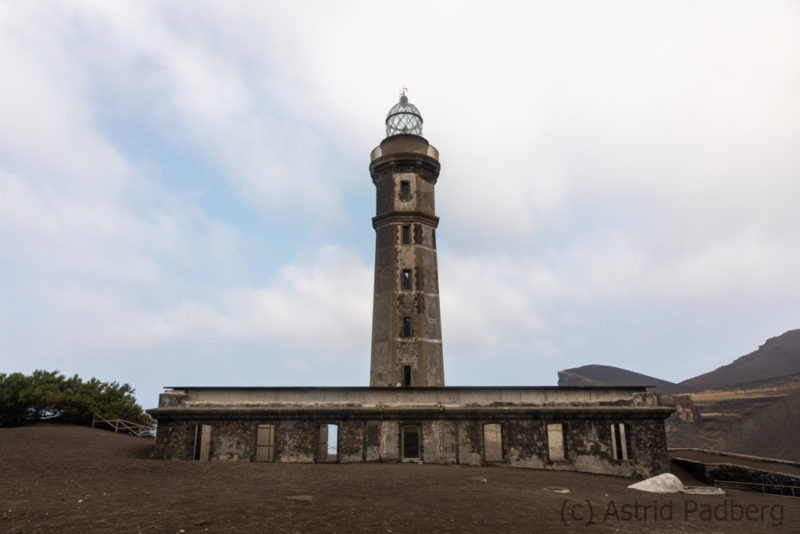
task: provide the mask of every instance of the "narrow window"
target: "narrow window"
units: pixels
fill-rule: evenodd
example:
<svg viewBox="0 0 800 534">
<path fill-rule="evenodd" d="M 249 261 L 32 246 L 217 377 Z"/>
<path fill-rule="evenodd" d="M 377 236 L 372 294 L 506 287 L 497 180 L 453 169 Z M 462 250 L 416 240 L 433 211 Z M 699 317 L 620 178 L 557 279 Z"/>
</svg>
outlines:
<svg viewBox="0 0 800 534">
<path fill-rule="evenodd" d="M 404 377 L 403 382 L 404 386 L 411 386 L 411 366 L 404 366 L 403 369 Z"/>
<path fill-rule="evenodd" d="M 334 424 L 320 424 L 318 460 L 320 462 L 336 462 L 338 459 L 338 425 Z"/>
<path fill-rule="evenodd" d="M 485 460 L 488 462 L 497 462 L 503 460 L 502 435 L 502 429 L 501 424 L 486 424 L 483 426 L 484 432 L 484 446 Z"/>
<path fill-rule="evenodd" d="M 566 438 L 565 440 L 566 429 L 565 425 L 559 424 L 547 424 L 548 443 L 549 459 L 551 462 L 556 461 L 562 461 L 567 459 Z"/>
<path fill-rule="evenodd" d="M 405 268 L 402 272 L 402 288 L 405 290 L 410 290 L 411 288 L 411 270 Z"/>
<path fill-rule="evenodd" d="M 410 181 L 400 181 L 400 200 L 404 201 L 408 201 L 410 198 Z"/>
<path fill-rule="evenodd" d="M 274 461 L 274 453 L 275 445 L 274 434 L 275 427 L 271 424 L 257 425 L 257 440 L 256 461 L 265 462 L 270 462 Z"/>
<path fill-rule="evenodd" d="M 211 425 L 196 425 L 194 429 L 193 460 L 206 461 L 209 459 L 210 447 L 211 429 L 212 429 Z"/>
<path fill-rule="evenodd" d="M 411 235 L 410 225 L 403 225 L 402 228 L 402 244 L 410 244 L 410 233 Z"/>
<path fill-rule="evenodd" d="M 409 317 L 403 317 L 403 324 L 402 337 L 411 337 L 411 318 Z"/>
<path fill-rule="evenodd" d="M 420 459 L 420 431 L 419 426 L 413 425 L 404 425 L 402 428 L 402 460 L 416 459 Z"/>
<path fill-rule="evenodd" d="M 631 435 L 631 428 L 629 424 L 623 423 L 612 423 L 611 428 L 612 456 L 618 460 L 625 460 L 632 459 L 633 455 Z"/>
</svg>

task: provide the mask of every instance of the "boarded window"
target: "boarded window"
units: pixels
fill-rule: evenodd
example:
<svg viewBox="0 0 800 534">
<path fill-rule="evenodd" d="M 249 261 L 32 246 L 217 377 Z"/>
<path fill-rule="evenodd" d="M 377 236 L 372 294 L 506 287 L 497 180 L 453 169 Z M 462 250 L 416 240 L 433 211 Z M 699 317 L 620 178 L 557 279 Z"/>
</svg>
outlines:
<svg viewBox="0 0 800 534">
<path fill-rule="evenodd" d="M 211 433 L 212 425 L 195 425 L 194 430 L 193 459 L 200 461 L 207 461 L 209 458 Z"/>
<path fill-rule="evenodd" d="M 562 424 L 547 424 L 549 461 L 562 461 L 567 459 L 566 436 L 566 426 Z"/>
<path fill-rule="evenodd" d="M 400 200 L 406 201 L 410 199 L 410 181 L 400 181 Z"/>
<path fill-rule="evenodd" d="M 485 460 L 489 462 L 503 461 L 502 432 L 501 424 L 486 424 L 483 426 L 484 432 L 484 444 Z"/>
<path fill-rule="evenodd" d="M 263 424 L 257 426 L 257 436 L 256 461 L 265 462 L 270 462 L 274 461 L 275 447 L 275 427 L 271 424 Z"/>
<path fill-rule="evenodd" d="M 411 288 L 411 270 L 405 268 L 402 272 L 402 288 L 405 290 L 410 290 Z"/>
<path fill-rule="evenodd" d="M 318 458 L 318 462 L 336 462 L 338 458 L 338 425 L 334 424 L 325 424 L 320 426 L 320 432 Z"/>
<path fill-rule="evenodd" d="M 404 425 L 402 428 L 402 459 L 420 459 L 420 431 L 419 426 L 413 425 Z"/>
<path fill-rule="evenodd" d="M 411 229 L 410 225 L 403 225 L 402 228 L 402 244 L 410 244 Z"/>
<path fill-rule="evenodd" d="M 622 460 L 632 459 L 633 455 L 631 433 L 631 428 L 629 424 L 623 423 L 611 423 L 611 434 L 612 454 L 615 459 Z"/>
<path fill-rule="evenodd" d="M 403 317 L 402 336 L 403 337 L 410 337 L 411 335 L 411 317 Z"/>
<path fill-rule="evenodd" d="M 403 382 L 404 386 L 411 386 L 411 366 L 404 366 L 403 369 L 403 375 L 404 373 Z"/>
</svg>

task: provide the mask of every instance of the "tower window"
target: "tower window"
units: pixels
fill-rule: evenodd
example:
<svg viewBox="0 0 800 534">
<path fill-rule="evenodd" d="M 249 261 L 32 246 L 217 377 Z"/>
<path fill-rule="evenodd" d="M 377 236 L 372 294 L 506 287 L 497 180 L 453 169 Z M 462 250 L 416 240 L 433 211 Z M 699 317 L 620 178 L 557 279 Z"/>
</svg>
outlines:
<svg viewBox="0 0 800 534">
<path fill-rule="evenodd" d="M 411 335 L 411 317 L 403 317 L 403 322 L 402 337 L 410 337 Z"/>
<path fill-rule="evenodd" d="M 410 225 L 403 225 L 402 228 L 402 244 L 410 244 Z"/>
<path fill-rule="evenodd" d="M 410 290 L 411 288 L 411 270 L 405 268 L 402 272 L 402 288 L 405 290 Z"/>
<path fill-rule="evenodd" d="M 411 194 L 410 193 L 410 181 L 400 181 L 400 200 L 406 201 L 410 199 Z"/>
<path fill-rule="evenodd" d="M 404 376 L 403 379 L 403 385 L 406 386 L 411 386 L 411 366 L 404 366 L 403 369 Z"/>
</svg>

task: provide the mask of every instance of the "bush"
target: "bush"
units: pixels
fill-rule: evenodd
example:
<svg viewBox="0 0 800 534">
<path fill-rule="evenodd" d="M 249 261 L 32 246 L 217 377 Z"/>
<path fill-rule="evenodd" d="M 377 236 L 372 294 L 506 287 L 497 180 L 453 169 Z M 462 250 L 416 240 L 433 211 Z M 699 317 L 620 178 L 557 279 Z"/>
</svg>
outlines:
<svg viewBox="0 0 800 534">
<path fill-rule="evenodd" d="M 68 379 L 57 371 L 49 372 L 37 369 L 29 377 L 20 373 L 5 374 L 0 372 L 0 426 L 16 426 L 45 420 L 76 424 L 91 424 L 93 414 L 97 413 L 107 419 L 122 418 L 139 424 L 152 425 L 153 421 L 136 402 L 133 389 L 128 383 L 120 385 L 116 382 L 102 382 L 94 378 L 84 382 L 76 375 Z"/>
</svg>

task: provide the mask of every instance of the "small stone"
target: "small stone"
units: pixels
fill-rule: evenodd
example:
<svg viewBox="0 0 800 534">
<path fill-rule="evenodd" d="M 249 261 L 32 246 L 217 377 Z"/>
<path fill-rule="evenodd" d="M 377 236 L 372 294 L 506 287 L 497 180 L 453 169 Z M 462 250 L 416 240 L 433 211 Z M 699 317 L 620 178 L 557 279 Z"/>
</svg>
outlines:
<svg viewBox="0 0 800 534">
<path fill-rule="evenodd" d="M 568 488 L 557 486 L 550 486 L 542 488 L 544 489 L 544 490 L 560 494 L 567 494 L 571 492 Z"/>
<path fill-rule="evenodd" d="M 294 495 L 292 496 L 288 496 L 287 499 L 288 500 L 303 502 L 310 502 L 312 501 L 312 497 L 308 495 Z"/>
<path fill-rule="evenodd" d="M 469 477 L 468 480 L 472 482 L 487 482 L 487 479 L 482 477 L 478 477 L 477 476 L 473 477 Z"/>
</svg>

